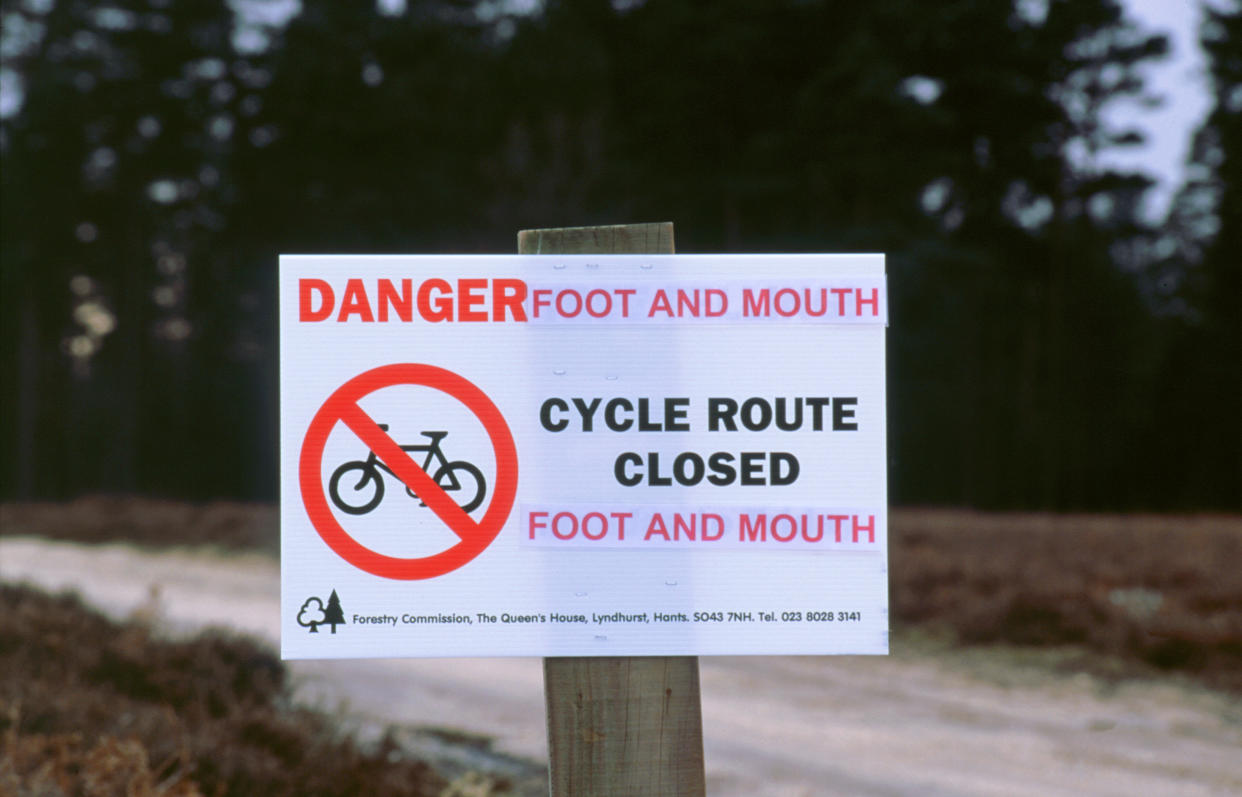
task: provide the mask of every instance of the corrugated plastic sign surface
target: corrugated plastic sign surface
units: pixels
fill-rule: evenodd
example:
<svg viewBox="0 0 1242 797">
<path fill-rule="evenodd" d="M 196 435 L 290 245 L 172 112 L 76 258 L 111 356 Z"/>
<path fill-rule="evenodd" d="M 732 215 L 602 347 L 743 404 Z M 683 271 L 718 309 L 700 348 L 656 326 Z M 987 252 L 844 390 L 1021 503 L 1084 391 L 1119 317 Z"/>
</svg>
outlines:
<svg viewBox="0 0 1242 797">
<path fill-rule="evenodd" d="M 283 256 L 280 266 L 282 527 L 282 652 L 288 658 L 886 653 L 888 640 L 885 369 L 886 287 L 882 255 Z"/>
</svg>

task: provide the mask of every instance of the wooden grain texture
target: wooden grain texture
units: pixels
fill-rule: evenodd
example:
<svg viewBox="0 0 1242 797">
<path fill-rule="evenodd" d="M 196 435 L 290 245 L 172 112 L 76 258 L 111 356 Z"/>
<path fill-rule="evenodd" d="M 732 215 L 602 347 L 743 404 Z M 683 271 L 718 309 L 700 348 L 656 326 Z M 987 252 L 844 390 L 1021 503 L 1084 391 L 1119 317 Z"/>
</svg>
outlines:
<svg viewBox="0 0 1242 797">
<path fill-rule="evenodd" d="M 674 253 L 673 223 L 659 223 L 523 230 L 518 233 L 518 252 L 522 254 L 668 254 Z"/>
<path fill-rule="evenodd" d="M 701 797 L 705 791 L 698 661 L 696 657 L 565 657 L 545 659 L 544 667 L 550 772 L 551 797 Z M 674 252 L 673 226 L 670 222 L 596 227 L 525 230 L 518 234 L 518 249 L 520 254 L 670 254 Z"/>
<path fill-rule="evenodd" d="M 698 662 L 696 657 L 545 658 L 545 689 L 549 737 L 550 793 L 553 797 L 635 797 L 642 794 L 654 797 L 701 797 L 705 792 Z"/>
</svg>

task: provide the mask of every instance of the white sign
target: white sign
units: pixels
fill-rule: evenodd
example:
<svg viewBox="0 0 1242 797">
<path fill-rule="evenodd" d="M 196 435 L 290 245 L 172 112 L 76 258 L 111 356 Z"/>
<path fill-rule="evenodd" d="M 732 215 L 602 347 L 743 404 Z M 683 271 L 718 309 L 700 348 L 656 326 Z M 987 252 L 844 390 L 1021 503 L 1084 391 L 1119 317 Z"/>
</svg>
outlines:
<svg viewBox="0 0 1242 797">
<path fill-rule="evenodd" d="M 884 260 L 881 255 L 519 255 L 510 256 L 282 256 L 280 267 L 282 515 L 282 654 L 287 658 L 887 653 L 888 646 Z"/>
</svg>

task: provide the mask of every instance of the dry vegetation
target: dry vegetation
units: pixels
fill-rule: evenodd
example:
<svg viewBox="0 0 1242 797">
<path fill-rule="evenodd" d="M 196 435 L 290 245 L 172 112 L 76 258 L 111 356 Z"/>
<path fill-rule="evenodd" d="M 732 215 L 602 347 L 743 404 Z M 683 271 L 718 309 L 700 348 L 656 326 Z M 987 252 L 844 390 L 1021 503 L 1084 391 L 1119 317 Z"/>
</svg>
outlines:
<svg viewBox="0 0 1242 797">
<path fill-rule="evenodd" d="M 338 736 L 329 717 L 289 706 L 285 698 L 283 665 L 270 652 L 246 640 L 212 633 L 179 643 L 158 640 L 140 623 L 118 625 L 83 607 L 75 598 L 49 596 L 25 587 L 0 586 L 0 794 L 198 797 L 268 795 L 378 795 L 441 796 L 445 782 L 424 763 L 406 758 L 389 740 L 363 751 L 351 739 Z"/>
<path fill-rule="evenodd" d="M 0 503 L 0 531 L 6 536 L 36 536 L 87 543 L 129 542 L 145 546 L 211 546 L 234 550 L 256 550 L 276 555 L 279 551 L 279 514 L 275 505 L 232 502 L 195 503 L 105 496 L 92 496 L 65 503 Z"/>
<path fill-rule="evenodd" d="M 10 586 L 0 586 L 0 793 L 63 795 L 125 794 L 138 796 L 351 794 L 436 795 L 456 792 L 425 764 L 407 758 L 390 740 L 368 750 L 337 734 L 332 719 L 288 705 L 283 666 L 272 653 L 245 640 L 210 633 L 188 641 L 160 641 L 140 624 L 115 625 L 70 599 Z M 890 537 L 892 612 L 897 629 L 917 627 L 945 633 L 965 644 L 999 643 L 1063 648 L 1117 660 L 1130 672 L 1174 671 L 1224 689 L 1242 691 L 1242 517 L 991 514 L 938 510 L 899 510 L 892 512 Z M 232 504 L 193 505 L 158 501 L 91 498 L 67 504 L 0 505 L 0 527 L 5 535 L 32 535 L 95 543 L 125 541 L 151 546 L 207 546 L 278 551 L 278 516 L 271 506 Z M 477 793 L 503 793 L 506 785 L 495 782 Z"/>
<path fill-rule="evenodd" d="M 963 643 L 1001 642 L 1035 646 L 1070 645 L 1195 676 L 1217 687 L 1242 691 L 1242 517 L 992 514 L 940 510 L 928 511 L 899 510 L 892 513 L 890 538 L 892 615 L 897 626 L 919 625 L 949 629 Z"/>
</svg>

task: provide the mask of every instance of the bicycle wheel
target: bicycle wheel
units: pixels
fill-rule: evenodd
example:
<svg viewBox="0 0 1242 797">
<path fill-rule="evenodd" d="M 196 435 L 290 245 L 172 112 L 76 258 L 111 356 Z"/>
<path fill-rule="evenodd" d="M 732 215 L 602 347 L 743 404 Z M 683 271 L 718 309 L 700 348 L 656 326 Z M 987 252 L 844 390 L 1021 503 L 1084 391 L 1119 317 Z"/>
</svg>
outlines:
<svg viewBox="0 0 1242 797">
<path fill-rule="evenodd" d="M 384 486 L 382 478 L 375 468 L 364 461 L 357 460 L 344 463 L 333 472 L 329 485 L 329 494 L 333 503 L 344 512 L 354 515 L 360 515 L 368 513 L 378 506 L 384 496 Z M 352 477 L 346 481 L 345 496 L 340 493 L 340 482 L 349 472 L 358 471 L 358 479 L 355 484 Z"/>
<path fill-rule="evenodd" d="M 469 501 L 459 504 L 464 512 L 470 513 L 482 504 L 486 491 L 486 483 L 480 470 L 471 463 L 464 461 L 457 461 L 447 463 L 437 471 L 434 478 L 436 483 L 447 490 L 461 490 L 462 496 L 470 497 Z M 457 488 L 450 487 L 455 483 Z"/>
</svg>

